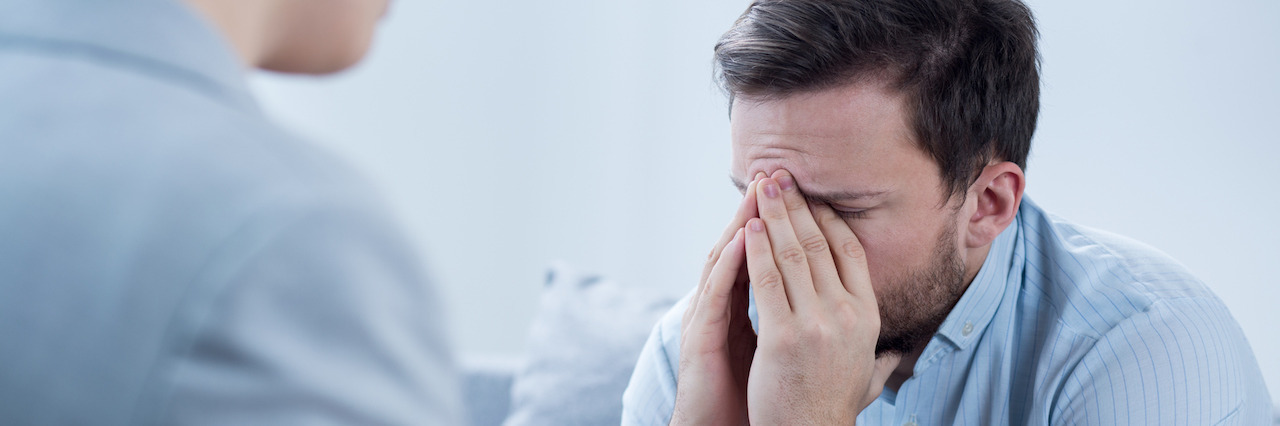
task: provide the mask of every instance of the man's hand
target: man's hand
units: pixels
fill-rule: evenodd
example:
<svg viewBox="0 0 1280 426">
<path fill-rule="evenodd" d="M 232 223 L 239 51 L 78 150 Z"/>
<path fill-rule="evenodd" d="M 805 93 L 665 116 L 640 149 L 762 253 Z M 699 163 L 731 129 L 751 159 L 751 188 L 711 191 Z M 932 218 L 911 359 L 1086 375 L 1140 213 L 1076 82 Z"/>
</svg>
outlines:
<svg viewBox="0 0 1280 426">
<path fill-rule="evenodd" d="M 743 425 L 747 423 L 746 389 L 747 375 L 756 346 L 756 336 L 747 317 L 748 306 L 744 227 L 749 219 L 757 217 L 755 182 L 749 185 L 740 208 L 709 256 L 697 288 L 682 319 L 677 395 L 671 425 Z M 764 177 L 764 173 L 759 173 L 757 179 Z"/>
<path fill-rule="evenodd" d="M 748 219 L 745 231 L 746 261 L 758 313 L 759 345 L 751 365 L 747 393 L 750 424 L 761 425 L 790 424 L 827 425 L 852 425 L 859 413 L 879 396 L 889 375 L 898 364 L 898 357 L 874 357 L 881 322 L 862 247 L 846 223 L 827 205 L 807 204 L 788 171 L 778 171 L 771 177 L 756 181 L 754 189 L 760 218 Z"/>
</svg>

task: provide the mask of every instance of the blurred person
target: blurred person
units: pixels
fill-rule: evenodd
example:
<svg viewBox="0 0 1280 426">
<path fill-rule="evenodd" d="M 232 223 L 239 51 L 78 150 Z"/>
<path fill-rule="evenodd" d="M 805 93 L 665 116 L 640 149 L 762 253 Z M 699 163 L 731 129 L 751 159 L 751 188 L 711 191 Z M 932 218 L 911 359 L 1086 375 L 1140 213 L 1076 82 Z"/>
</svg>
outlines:
<svg viewBox="0 0 1280 426">
<path fill-rule="evenodd" d="M 246 87 L 245 74 L 254 68 L 290 73 L 325 74 L 348 68 L 363 58 L 387 0 L 0 0 L 0 425 L 59 424 L 459 424 L 460 402 L 437 293 L 372 188 L 338 160 L 289 134 L 264 117 Z"/>
<path fill-rule="evenodd" d="M 731 99 L 732 179 L 745 195 L 739 211 L 711 253 L 697 288 L 655 325 L 624 396 L 624 425 L 804 424 L 809 425 L 1067 425 L 1270 424 L 1270 399 L 1249 343 L 1221 300 L 1179 263 L 1149 246 L 1052 216 L 1024 196 L 1026 161 L 1039 110 L 1037 34 L 1030 10 L 1018 0 L 756 0 L 714 47 L 719 77 Z"/>
</svg>

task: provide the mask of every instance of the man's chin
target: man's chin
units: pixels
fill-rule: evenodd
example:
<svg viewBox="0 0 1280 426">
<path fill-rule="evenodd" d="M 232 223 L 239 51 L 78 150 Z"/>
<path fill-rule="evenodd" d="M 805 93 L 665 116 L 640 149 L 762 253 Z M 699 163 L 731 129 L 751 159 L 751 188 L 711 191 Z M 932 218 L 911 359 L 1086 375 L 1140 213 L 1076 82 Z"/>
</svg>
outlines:
<svg viewBox="0 0 1280 426">
<path fill-rule="evenodd" d="M 965 269 L 955 248 L 955 233 L 953 228 L 940 234 L 933 261 L 925 268 L 914 272 L 903 279 L 891 281 L 887 291 L 877 292 L 877 303 L 881 318 L 881 330 L 876 349 L 877 357 L 887 354 L 909 355 L 922 349 L 932 338 L 963 294 L 965 288 L 964 275 Z"/>
<path fill-rule="evenodd" d="M 917 332 L 901 333 L 887 337 L 882 336 L 877 342 L 875 353 L 877 358 L 886 355 L 894 355 L 905 356 L 922 349 L 932 337 L 933 331 L 926 333 Z M 938 327 L 933 327 L 934 331 Z"/>
</svg>

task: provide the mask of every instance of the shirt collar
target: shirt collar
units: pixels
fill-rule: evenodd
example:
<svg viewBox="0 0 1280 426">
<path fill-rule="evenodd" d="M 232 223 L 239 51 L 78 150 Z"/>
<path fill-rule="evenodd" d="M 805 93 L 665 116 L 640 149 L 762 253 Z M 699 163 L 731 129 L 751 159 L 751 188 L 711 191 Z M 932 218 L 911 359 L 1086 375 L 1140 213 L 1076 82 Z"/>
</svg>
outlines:
<svg viewBox="0 0 1280 426">
<path fill-rule="evenodd" d="M 980 337 L 994 316 L 1010 283 L 1010 273 L 1015 255 L 1015 248 L 1020 226 L 1021 214 L 993 241 L 983 265 L 970 285 L 939 328 L 935 339 L 940 338 L 959 350 L 965 350 Z M 927 349 L 921 358 L 926 359 L 931 355 Z"/>
<path fill-rule="evenodd" d="M 179 0 L 6 0 L 0 3 L 0 46 L 30 47 L 44 52 L 53 51 L 68 55 L 88 57 L 98 61 L 148 73 L 155 77 L 172 80 L 241 108 L 256 109 L 256 105 L 249 93 L 245 76 L 246 72 L 229 44 L 212 25 Z"/>
</svg>

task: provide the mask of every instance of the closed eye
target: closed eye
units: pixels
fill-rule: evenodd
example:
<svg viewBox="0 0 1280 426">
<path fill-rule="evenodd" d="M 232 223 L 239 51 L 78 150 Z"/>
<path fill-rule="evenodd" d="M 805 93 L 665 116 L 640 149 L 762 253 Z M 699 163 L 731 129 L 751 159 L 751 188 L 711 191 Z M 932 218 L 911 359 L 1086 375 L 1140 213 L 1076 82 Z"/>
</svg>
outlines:
<svg viewBox="0 0 1280 426">
<path fill-rule="evenodd" d="M 832 208 L 836 213 L 840 217 L 844 219 L 861 219 L 866 218 L 867 210 L 845 210 L 832 206 Z"/>
</svg>

